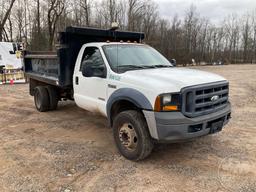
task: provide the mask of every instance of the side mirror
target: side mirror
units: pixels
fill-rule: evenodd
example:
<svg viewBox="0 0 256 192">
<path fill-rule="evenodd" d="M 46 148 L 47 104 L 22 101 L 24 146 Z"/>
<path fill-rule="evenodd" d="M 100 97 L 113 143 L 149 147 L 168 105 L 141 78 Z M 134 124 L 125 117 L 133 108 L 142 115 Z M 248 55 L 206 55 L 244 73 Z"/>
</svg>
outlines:
<svg viewBox="0 0 256 192">
<path fill-rule="evenodd" d="M 100 67 L 93 66 L 93 62 L 89 60 L 85 61 L 82 65 L 82 75 L 85 77 L 95 77 L 106 78 L 106 71 L 104 66 Z"/>
<path fill-rule="evenodd" d="M 176 60 L 175 59 L 171 59 L 171 61 L 170 61 L 173 66 L 176 66 Z"/>
</svg>

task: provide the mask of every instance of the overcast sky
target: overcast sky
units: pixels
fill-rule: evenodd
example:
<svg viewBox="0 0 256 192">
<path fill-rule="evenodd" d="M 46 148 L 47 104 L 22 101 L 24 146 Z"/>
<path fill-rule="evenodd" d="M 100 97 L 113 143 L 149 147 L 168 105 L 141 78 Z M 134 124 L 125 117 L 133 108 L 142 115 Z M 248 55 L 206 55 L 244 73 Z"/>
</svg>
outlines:
<svg viewBox="0 0 256 192">
<path fill-rule="evenodd" d="M 251 12 L 252 10 L 256 10 L 256 0 L 154 0 L 158 5 L 159 7 L 160 15 L 165 18 L 167 19 L 172 18 L 177 13 L 180 18 L 184 18 L 185 11 L 189 8 L 191 4 L 192 4 L 197 7 L 197 12 L 199 12 L 200 16 L 208 18 L 214 23 L 218 24 L 219 23 L 228 15 L 235 13 L 239 15 L 241 15 L 247 12 Z"/>
</svg>

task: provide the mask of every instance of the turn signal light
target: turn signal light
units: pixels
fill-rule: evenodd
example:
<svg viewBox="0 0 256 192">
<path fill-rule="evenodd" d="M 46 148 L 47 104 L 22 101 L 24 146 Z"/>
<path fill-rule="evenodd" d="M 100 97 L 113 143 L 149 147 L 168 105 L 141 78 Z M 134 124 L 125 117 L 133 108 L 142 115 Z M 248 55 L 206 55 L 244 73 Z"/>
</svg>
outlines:
<svg viewBox="0 0 256 192">
<path fill-rule="evenodd" d="M 178 110 L 178 106 L 163 106 L 163 111 L 177 111 Z"/>
<path fill-rule="evenodd" d="M 161 103 L 161 97 L 159 96 L 157 96 L 155 103 L 154 110 L 158 112 L 160 112 L 162 110 Z"/>
</svg>

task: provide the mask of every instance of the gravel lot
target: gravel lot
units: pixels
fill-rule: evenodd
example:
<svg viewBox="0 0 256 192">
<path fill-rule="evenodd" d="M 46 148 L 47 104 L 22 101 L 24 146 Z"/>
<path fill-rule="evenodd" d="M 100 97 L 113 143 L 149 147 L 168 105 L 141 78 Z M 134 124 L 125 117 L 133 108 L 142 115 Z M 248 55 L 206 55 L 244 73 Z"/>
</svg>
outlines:
<svg viewBox="0 0 256 192">
<path fill-rule="evenodd" d="M 230 65 L 224 66 L 195 67 L 200 69 L 217 73 L 224 76 L 230 81 L 233 118 L 223 131 L 215 135 L 203 137 L 191 142 L 165 145 L 157 145 L 152 155 L 144 161 L 136 163 L 126 160 L 118 154 L 113 141 L 111 129 L 107 127 L 107 120 L 100 116 L 95 115 L 78 108 L 73 102 L 61 102 L 57 111 L 45 113 L 38 113 L 34 107 L 33 98 L 28 95 L 28 85 L 0 86 L 0 191 L 17 191 L 21 192 L 36 191 L 61 191 L 65 192 L 82 191 L 144 191 L 148 192 L 155 191 L 201 191 L 256 192 L 256 65 Z"/>
</svg>

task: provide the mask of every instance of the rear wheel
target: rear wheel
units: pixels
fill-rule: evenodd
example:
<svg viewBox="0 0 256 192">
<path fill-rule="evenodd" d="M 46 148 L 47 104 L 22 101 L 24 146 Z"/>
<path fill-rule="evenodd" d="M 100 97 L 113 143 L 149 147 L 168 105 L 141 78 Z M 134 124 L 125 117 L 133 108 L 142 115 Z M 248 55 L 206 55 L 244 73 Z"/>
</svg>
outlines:
<svg viewBox="0 0 256 192">
<path fill-rule="evenodd" d="M 39 86 L 35 88 L 34 93 L 34 99 L 35 105 L 37 110 L 41 112 L 45 112 L 49 110 L 49 105 L 50 105 L 49 101 L 49 97 L 48 92 L 46 88 L 42 86 Z"/>
<path fill-rule="evenodd" d="M 149 156 L 153 148 L 153 143 L 151 138 L 149 134 L 147 124 L 143 116 L 140 112 L 132 110 L 128 110 L 130 111 L 124 111 L 117 115 L 114 119 L 113 128 L 114 138 L 118 149 L 121 154 L 126 158 L 130 160 L 137 161 L 144 159 L 148 156 Z"/>
<path fill-rule="evenodd" d="M 55 87 L 51 86 L 48 86 L 46 87 L 48 92 L 49 98 L 49 110 L 56 110 L 58 105 L 58 93 Z"/>
</svg>

